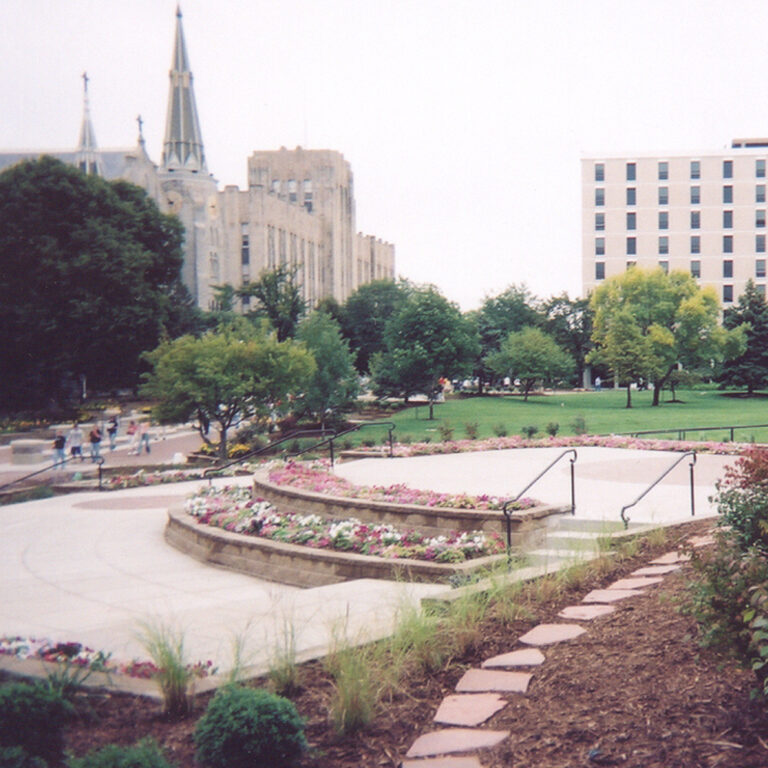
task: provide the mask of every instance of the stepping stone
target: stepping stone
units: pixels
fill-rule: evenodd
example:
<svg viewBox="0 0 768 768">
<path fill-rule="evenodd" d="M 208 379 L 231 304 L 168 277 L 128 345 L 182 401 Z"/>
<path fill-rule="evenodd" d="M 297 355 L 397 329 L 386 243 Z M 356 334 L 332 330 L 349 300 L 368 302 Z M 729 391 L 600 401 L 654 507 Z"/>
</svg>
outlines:
<svg viewBox="0 0 768 768">
<path fill-rule="evenodd" d="M 544 654 L 537 648 L 526 648 L 495 656 L 482 662 L 482 668 L 497 667 L 538 666 L 544 662 L 545 658 Z"/>
<path fill-rule="evenodd" d="M 510 693 L 525 693 L 532 675 L 528 673 L 491 670 L 487 669 L 469 669 L 462 677 L 455 687 L 457 692 L 467 692 L 496 691 Z"/>
<path fill-rule="evenodd" d="M 704 534 L 706 535 L 694 536 L 689 538 L 688 543 L 695 548 L 698 548 L 715 544 L 715 537 L 711 534 Z"/>
<path fill-rule="evenodd" d="M 681 565 L 660 565 L 644 567 L 636 570 L 631 573 L 632 576 L 646 576 L 665 575 L 680 569 Z"/>
<path fill-rule="evenodd" d="M 587 631 L 578 625 L 568 624 L 542 624 L 537 626 L 519 638 L 519 642 L 529 645 L 545 645 L 570 640 L 584 633 Z"/>
<path fill-rule="evenodd" d="M 670 552 L 662 556 L 651 561 L 651 564 L 666 565 L 688 562 L 691 556 L 678 553 L 675 550 L 674 552 Z"/>
<path fill-rule="evenodd" d="M 468 752 L 495 746 L 509 736 L 510 731 L 506 730 L 502 731 L 461 728 L 450 728 L 431 732 L 423 735 L 418 738 L 407 752 L 406 757 L 427 757 L 457 752 Z"/>
<path fill-rule="evenodd" d="M 483 768 L 477 757 L 443 757 L 433 759 L 429 758 L 425 760 L 405 760 L 400 763 L 401 768 Z"/>
<path fill-rule="evenodd" d="M 598 589 L 590 592 L 582 599 L 582 603 L 612 603 L 627 598 L 644 594 L 641 590 Z"/>
<path fill-rule="evenodd" d="M 609 614 L 615 611 L 615 607 L 610 605 L 594 604 L 590 605 L 586 605 L 568 606 L 558 613 L 558 617 L 571 620 L 581 620 L 585 621 Z"/>
<path fill-rule="evenodd" d="M 434 717 L 435 722 L 446 725 L 470 727 L 479 725 L 506 706 L 507 701 L 496 693 L 478 693 L 476 694 L 454 695 L 446 696 L 441 703 Z"/>
<path fill-rule="evenodd" d="M 620 579 L 614 582 L 607 587 L 608 590 L 631 590 L 644 588 L 664 581 L 662 577 L 650 577 L 646 578 L 642 577 L 636 578 L 626 578 Z"/>
</svg>

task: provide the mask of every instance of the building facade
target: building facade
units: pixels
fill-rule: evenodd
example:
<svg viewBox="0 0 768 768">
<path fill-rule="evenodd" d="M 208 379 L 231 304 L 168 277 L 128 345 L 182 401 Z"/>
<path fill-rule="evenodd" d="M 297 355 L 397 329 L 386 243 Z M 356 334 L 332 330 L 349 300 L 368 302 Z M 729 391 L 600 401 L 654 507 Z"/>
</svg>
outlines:
<svg viewBox="0 0 768 768">
<path fill-rule="evenodd" d="M 768 139 L 735 139 L 729 150 L 685 155 L 652 155 L 582 158 L 582 284 L 585 297 L 606 278 L 622 273 L 631 266 L 688 271 L 702 286 L 713 286 L 725 308 L 739 298 L 750 278 L 764 294 L 766 286 L 766 165 L 768 158 Z"/>
<path fill-rule="evenodd" d="M 311 307 L 327 296 L 342 302 L 359 286 L 374 279 L 395 279 L 394 245 L 356 231 L 353 177 L 349 164 L 338 151 L 301 149 L 254 152 L 248 160 L 248 189 L 226 186 L 221 192 L 207 165 L 180 9 L 177 13 L 164 141 L 160 165 L 154 164 L 147 153 L 140 119 L 137 145 L 131 148 L 103 150 L 97 146 L 88 97 L 88 78 L 84 75 L 83 117 L 77 149 L 70 151 L 40 150 L 0 152 L 0 169 L 48 153 L 85 171 L 111 179 L 124 179 L 143 187 L 163 212 L 177 215 L 185 227 L 183 280 L 199 307 L 206 309 L 213 307 L 216 286 L 226 284 L 236 287 L 258 278 L 262 271 L 284 266 L 294 269 L 303 297 Z"/>
</svg>

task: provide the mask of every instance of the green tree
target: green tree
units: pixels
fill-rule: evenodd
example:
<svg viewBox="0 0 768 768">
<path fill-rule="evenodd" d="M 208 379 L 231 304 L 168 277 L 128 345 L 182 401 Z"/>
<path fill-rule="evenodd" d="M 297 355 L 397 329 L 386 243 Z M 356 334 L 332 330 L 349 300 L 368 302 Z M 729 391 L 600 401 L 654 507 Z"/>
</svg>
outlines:
<svg viewBox="0 0 768 768">
<path fill-rule="evenodd" d="M 312 313 L 299 324 L 297 339 L 303 342 L 314 357 L 317 367 L 305 391 L 304 402 L 311 414 L 324 426 L 327 419 L 337 413 L 339 409 L 351 402 L 358 393 L 358 379 L 348 342 L 342 337 L 338 323 L 326 313 L 317 311 Z"/>
<path fill-rule="evenodd" d="M 174 423 L 197 419 L 201 436 L 209 444 L 207 426 L 215 421 L 219 432 L 219 456 L 227 457 L 227 432 L 234 423 L 242 419 L 268 415 L 280 403 L 284 404 L 297 395 L 304 392 L 315 370 L 315 361 L 302 344 L 292 341 L 279 342 L 274 332 L 262 326 L 257 328 L 244 319 L 227 327 L 207 333 L 199 338 L 188 336 L 165 342 L 146 356 L 153 369 L 144 376 L 142 394 L 156 401 L 154 413 L 161 423 Z"/>
<path fill-rule="evenodd" d="M 266 270 L 261 273 L 258 280 L 246 283 L 235 291 L 240 298 L 255 298 L 258 304 L 249 311 L 248 316 L 254 319 L 267 318 L 277 333 L 278 340 L 283 341 L 294 337 L 300 320 L 306 311 L 306 306 L 296 281 L 296 269 L 282 264 L 273 270 Z"/>
<path fill-rule="evenodd" d="M 593 313 L 589 305 L 589 299 L 571 299 L 566 292 L 544 301 L 540 307 L 543 318 L 542 329 L 552 337 L 560 347 L 571 355 L 575 364 L 575 378 L 578 387 L 582 385 L 587 355 L 593 347 L 591 338 L 593 323 Z"/>
<path fill-rule="evenodd" d="M 727 329 L 733 329 L 743 325 L 746 329 L 746 348 L 743 353 L 723 366 L 720 381 L 737 386 L 746 386 L 748 394 L 752 395 L 755 390 L 768 385 L 768 305 L 764 295 L 758 292 L 754 283 L 750 278 L 744 291 L 736 305 L 725 310 L 723 318 L 723 326 Z"/>
<path fill-rule="evenodd" d="M 355 364 L 360 375 L 369 373 L 371 357 L 385 348 L 384 331 L 387 322 L 393 315 L 411 289 L 407 282 L 401 281 L 396 282 L 381 279 L 362 285 L 350 294 L 343 306 L 340 321 L 342 333 L 348 340 L 356 355 Z"/>
<path fill-rule="evenodd" d="M 132 386 L 138 382 L 141 352 L 154 348 L 163 336 L 194 330 L 199 319 L 180 280 L 182 228 L 177 218 L 163 215 L 141 189 L 124 182 L 112 183 L 83 173 L 48 156 L 35 161 L 21 163 L 0 173 L 0 365 L 4 373 L 0 405 L 12 408 L 36 407 L 64 397 L 74 381 L 86 376 L 90 388 L 103 389 Z"/>
<path fill-rule="evenodd" d="M 378 393 L 402 396 L 406 399 L 417 393 L 427 394 L 430 405 L 430 419 L 433 419 L 433 403 L 441 391 L 440 379 L 466 375 L 470 370 L 480 348 L 474 325 L 461 314 L 457 305 L 447 301 L 433 286 L 412 290 L 386 325 L 384 333 L 385 349 L 374 355 L 371 365 L 372 373 Z"/>
<path fill-rule="evenodd" d="M 606 343 L 615 316 L 622 314 L 620 327 L 629 342 L 638 335 L 630 331 L 626 315 L 631 317 L 643 343 L 636 351 L 639 359 L 654 387 L 653 406 L 659 406 L 661 391 L 678 365 L 689 369 L 731 358 L 744 350 L 744 328 L 725 330 L 719 325 L 719 304 L 713 288 L 700 288 L 689 274 L 678 270 L 667 274 L 660 268 L 648 271 L 633 267 L 622 274 L 608 279 L 592 295 L 591 306 L 595 313 L 592 337 L 598 351 L 590 357 L 593 361 L 608 360 L 599 351 Z"/>
<path fill-rule="evenodd" d="M 488 367 L 501 377 L 507 376 L 520 380 L 525 402 L 537 381 L 551 382 L 568 377 L 573 372 L 574 362 L 570 355 L 562 350 L 552 338 L 539 329 L 530 327 L 509 334 L 502 343 L 499 351 L 491 354 L 486 360 Z"/>
</svg>

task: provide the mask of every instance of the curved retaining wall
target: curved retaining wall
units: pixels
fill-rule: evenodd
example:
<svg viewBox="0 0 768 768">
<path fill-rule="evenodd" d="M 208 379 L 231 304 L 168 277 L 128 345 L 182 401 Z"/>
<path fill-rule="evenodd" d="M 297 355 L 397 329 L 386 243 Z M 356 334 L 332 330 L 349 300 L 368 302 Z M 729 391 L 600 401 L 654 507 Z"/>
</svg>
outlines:
<svg viewBox="0 0 768 768">
<path fill-rule="evenodd" d="M 165 537 L 167 542 L 184 553 L 200 561 L 214 564 L 264 579 L 302 587 L 312 587 L 366 578 L 446 583 L 453 574 L 464 574 L 481 566 L 488 566 L 503 559 L 505 554 L 475 559 L 461 563 L 448 564 L 404 559 L 392 559 L 306 547 L 231 532 L 197 523 L 197 519 L 185 513 L 182 507 L 169 509 Z"/>
</svg>

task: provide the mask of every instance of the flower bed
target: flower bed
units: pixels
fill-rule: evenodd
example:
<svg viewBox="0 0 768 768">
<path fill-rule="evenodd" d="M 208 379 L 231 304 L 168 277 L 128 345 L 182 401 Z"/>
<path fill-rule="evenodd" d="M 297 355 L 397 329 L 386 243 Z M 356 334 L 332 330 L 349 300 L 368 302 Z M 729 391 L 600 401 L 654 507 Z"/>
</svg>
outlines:
<svg viewBox="0 0 768 768">
<path fill-rule="evenodd" d="M 229 531 L 317 549 L 328 549 L 392 559 L 426 560 L 441 563 L 453 563 L 501 553 L 505 548 L 501 536 L 475 531 L 429 537 L 412 530 L 399 530 L 393 526 L 384 524 L 365 524 L 356 519 L 331 520 L 312 514 L 305 515 L 279 511 L 265 499 L 253 498 L 250 489 L 241 487 L 202 488 L 186 501 L 185 511 L 200 523 Z"/>
<path fill-rule="evenodd" d="M 169 470 L 158 472 L 147 472 L 143 470 L 130 474 L 113 475 L 104 479 L 103 486 L 105 490 L 117 490 L 129 488 L 141 487 L 203 479 L 205 469 L 190 469 L 188 470 Z M 247 475 L 252 474 L 257 465 L 245 463 L 241 465 L 221 470 L 217 476 L 226 476 Z"/>
<path fill-rule="evenodd" d="M 25 660 L 31 659 L 50 663 L 65 664 L 96 672 L 102 672 L 108 675 L 118 674 L 137 679 L 153 679 L 158 673 L 158 669 L 152 661 L 134 659 L 127 662 L 118 662 L 112 659 L 111 654 L 94 650 L 76 642 L 65 642 L 55 643 L 47 639 L 12 636 L 0 636 L 0 656 L 9 656 Z M 188 665 L 188 669 L 198 680 L 217 673 L 211 660 Z"/>
</svg>

